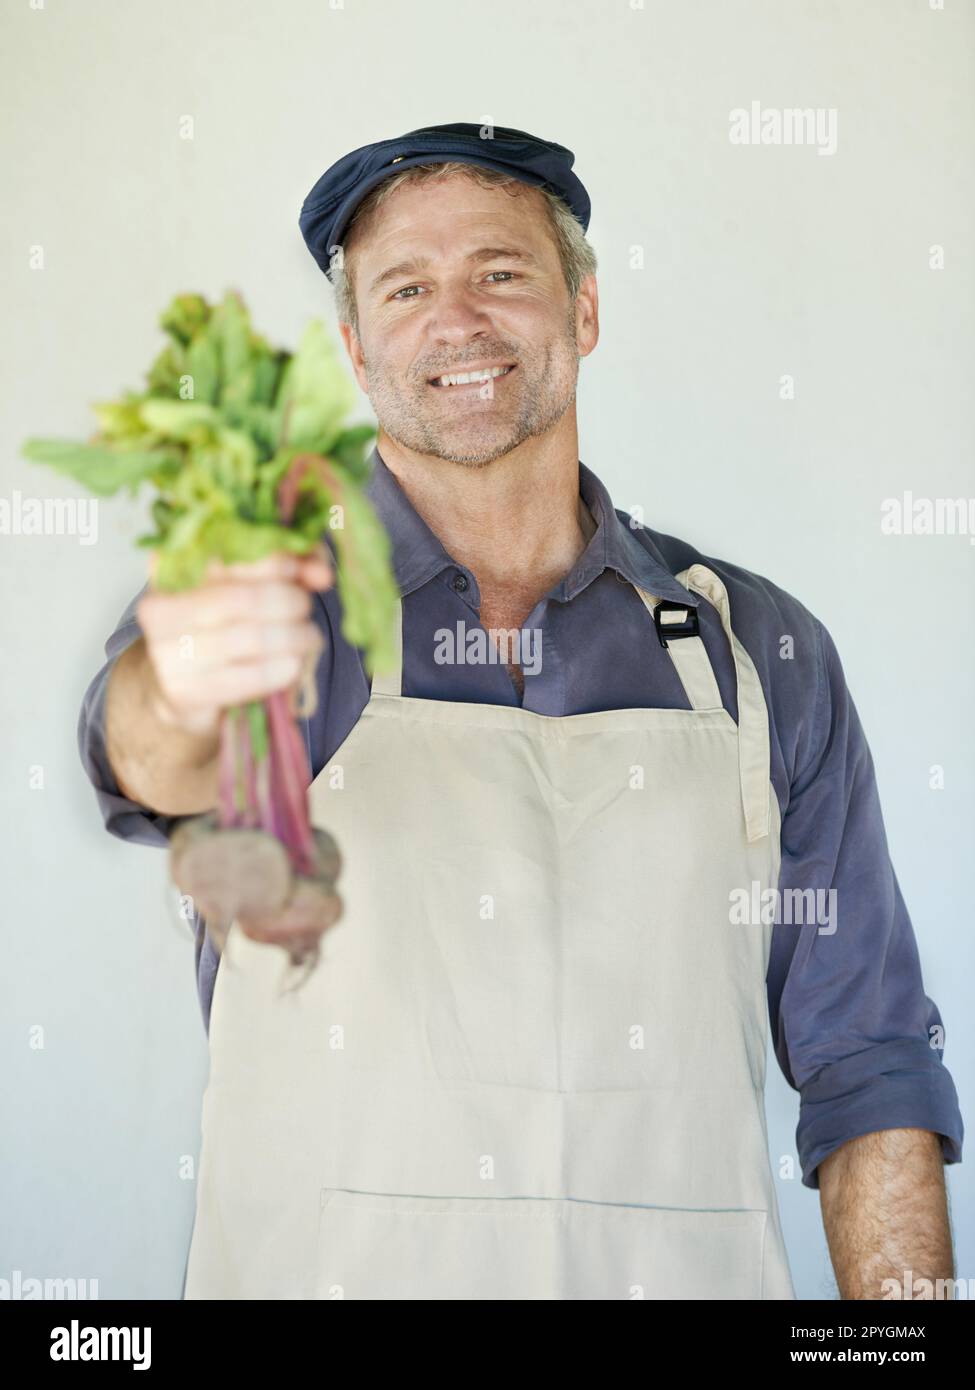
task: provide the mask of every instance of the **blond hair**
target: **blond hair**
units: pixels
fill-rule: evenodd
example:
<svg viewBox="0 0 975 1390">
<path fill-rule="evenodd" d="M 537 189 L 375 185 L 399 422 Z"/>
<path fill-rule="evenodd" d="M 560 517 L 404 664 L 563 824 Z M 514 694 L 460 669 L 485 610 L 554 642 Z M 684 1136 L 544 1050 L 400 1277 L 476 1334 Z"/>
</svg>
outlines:
<svg viewBox="0 0 975 1390">
<path fill-rule="evenodd" d="M 468 178 L 482 186 L 509 189 L 515 195 L 525 189 L 527 183 L 495 169 L 459 162 L 447 162 L 414 166 L 384 180 L 372 190 L 358 207 L 343 236 L 343 253 L 331 273 L 339 321 L 349 324 L 357 334 L 359 329 L 354 280 L 349 263 L 349 254 L 355 237 L 363 234 L 371 217 L 400 185 L 407 183 L 420 185 L 460 175 Z M 583 280 L 596 271 L 597 263 L 595 252 L 586 237 L 581 225 L 565 202 L 549 190 L 535 185 L 543 196 L 550 230 L 555 241 L 570 299 L 574 303 Z"/>
</svg>

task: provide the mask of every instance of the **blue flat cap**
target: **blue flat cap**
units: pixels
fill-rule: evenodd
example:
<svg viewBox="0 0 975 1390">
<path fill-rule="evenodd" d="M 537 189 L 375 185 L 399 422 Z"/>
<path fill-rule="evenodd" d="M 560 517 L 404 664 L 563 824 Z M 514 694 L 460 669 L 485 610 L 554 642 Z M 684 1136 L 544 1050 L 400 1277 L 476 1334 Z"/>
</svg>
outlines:
<svg viewBox="0 0 975 1390">
<path fill-rule="evenodd" d="M 587 191 L 572 170 L 575 154 L 564 146 L 513 129 L 456 123 L 418 129 L 402 136 L 361 147 L 338 160 L 321 176 L 303 202 L 298 224 L 313 258 L 328 278 L 332 279 L 330 259 L 359 204 L 379 182 L 411 166 L 432 163 L 461 162 L 497 169 L 536 186 L 546 187 L 564 200 L 584 229 L 588 229 L 591 207 Z"/>
</svg>

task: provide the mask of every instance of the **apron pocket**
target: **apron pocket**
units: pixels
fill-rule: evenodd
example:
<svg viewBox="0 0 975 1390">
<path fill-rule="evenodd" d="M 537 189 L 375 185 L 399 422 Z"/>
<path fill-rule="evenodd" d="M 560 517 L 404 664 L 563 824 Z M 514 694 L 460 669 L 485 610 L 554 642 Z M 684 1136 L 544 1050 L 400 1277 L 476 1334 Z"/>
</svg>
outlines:
<svg viewBox="0 0 975 1390">
<path fill-rule="evenodd" d="M 765 1210 L 706 1211 L 532 1198 L 462 1198 L 379 1193 L 346 1189 L 322 1188 L 315 1293 L 316 1299 L 424 1300 L 649 1299 L 761 1299 L 766 1220 Z"/>
<path fill-rule="evenodd" d="M 552 1298 L 563 1219 L 562 1202 L 539 1199 L 476 1199 L 375 1193 L 341 1189 L 321 1190 L 317 1298 L 471 1300 Z"/>
<path fill-rule="evenodd" d="M 564 1299 L 682 1300 L 762 1300 L 767 1213 L 764 1209 L 706 1210 L 569 1202 L 569 1223 L 572 1233 L 571 1248 L 574 1253 L 563 1276 Z"/>
</svg>

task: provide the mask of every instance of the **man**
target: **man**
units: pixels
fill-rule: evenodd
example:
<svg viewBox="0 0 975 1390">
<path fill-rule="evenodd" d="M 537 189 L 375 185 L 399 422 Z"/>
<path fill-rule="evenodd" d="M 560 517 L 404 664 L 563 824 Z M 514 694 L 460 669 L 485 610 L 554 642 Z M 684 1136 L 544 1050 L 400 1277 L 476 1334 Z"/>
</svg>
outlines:
<svg viewBox="0 0 975 1390">
<path fill-rule="evenodd" d="M 344 853 L 341 919 L 329 929 L 320 966 L 299 989 L 285 993 L 284 955 L 234 925 L 221 962 L 203 922 L 197 922 L 197 968 L 210 1048 L 197 1213 L 184 1296 L 244 1298 L 794 1298 L 767 1148 L 763 1099 L 768 1011 L 777 1060 L 801 1098 L 797 1143 L 804 1185 L 818 1189 L 841 1296 L 878 1299 L 886 1281 L 953 1275 L 942 1164 L 960 1161 L 963 1131 L 954 1086 L 940 1056 L 941 1018 L 923 988 L 913 930 L 888 855 L 872 762 L 830 633 L 796 600 L 765 578 L 634 523 L 577 455 L 577 367 L 599 338 L 595 258 L 585 239 L 590 204 L 565 147 L 516 131 L 459 125 L 430 128 L 354 151 L 324 173 L 301 210 L 306 243 L 337 289 L 341 338 L 380 423 L 369 494 L 390 533 L 401 600 L 398 668 L 370 679 L 340 631 L 341 610 L 326 557 L 215 571 L 193 595 L 141 594 L 122 618 L 86 699 L 80 742 L 111 832 L 163 845 L 173 820 L 215 803 L 216 720 L 220 706 L 294 685 L 310 652 L 320 652 L 318 710 L 307 722 L 313 820 L 333 831 Z M 777 901 L 832 903 L 828 914 L 754 910 Z M 178 659 L 185 634 L 194 635 L 194 662 Z"/>
</svg>

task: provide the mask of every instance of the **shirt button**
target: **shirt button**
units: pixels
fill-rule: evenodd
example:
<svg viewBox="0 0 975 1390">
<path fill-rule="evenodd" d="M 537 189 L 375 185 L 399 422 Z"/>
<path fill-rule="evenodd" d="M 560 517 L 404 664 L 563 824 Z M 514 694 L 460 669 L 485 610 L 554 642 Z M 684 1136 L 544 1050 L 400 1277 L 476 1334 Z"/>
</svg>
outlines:
<svg viewBox="0 0 975 1390">
<path fill-rule="evenodd" d="M 468 578 L 463 574 L 458 572 L 453 576 L 452 584 L 455 590 L 459 592 L 465 592 L 469 586 Z"/>
</svg>

